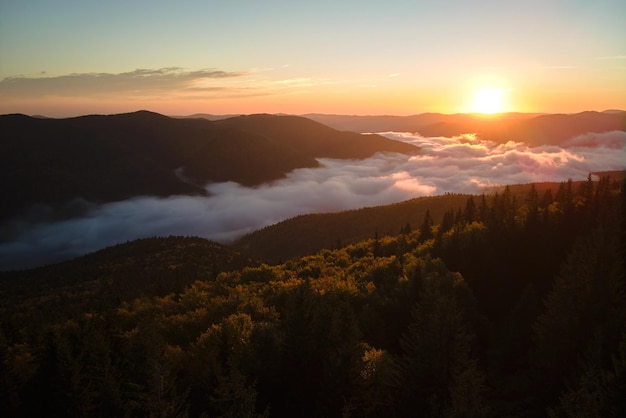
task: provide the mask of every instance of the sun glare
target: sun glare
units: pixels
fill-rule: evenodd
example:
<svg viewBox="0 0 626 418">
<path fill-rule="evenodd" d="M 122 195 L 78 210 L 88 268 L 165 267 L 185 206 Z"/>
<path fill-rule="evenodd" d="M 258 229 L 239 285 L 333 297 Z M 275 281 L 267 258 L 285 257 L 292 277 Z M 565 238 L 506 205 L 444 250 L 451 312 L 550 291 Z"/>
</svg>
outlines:
<svg viewBox="0 0 626 418">
<path fill-rule="evenodd" d="M 473 107 L 473 111 L 477 113 L 492 114 L 500 112 L 503 110 L 503 93 L 501 89 L 489 88 L 482 89 L 477 92 L 474 98 Z"/>
</svg>

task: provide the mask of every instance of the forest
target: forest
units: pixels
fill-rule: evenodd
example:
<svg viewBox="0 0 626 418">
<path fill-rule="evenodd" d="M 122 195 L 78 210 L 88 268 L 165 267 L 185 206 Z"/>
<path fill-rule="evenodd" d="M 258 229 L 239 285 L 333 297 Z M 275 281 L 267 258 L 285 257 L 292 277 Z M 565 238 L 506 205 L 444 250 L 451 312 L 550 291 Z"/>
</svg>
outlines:
<svg viewBox="0 0 626 418">
<path fill-rule="evenodd" d="M 33 270 L 0 273 L 0 400 L 4 416 L 21 417 L 459 417 L 617 417 L 626 415 L 626 371 L 625 204 L 626 182 L 611 175 L 595 178 L 590 175 L 587 181 L 525 187 L 523 195 L 508 187 L 494 194 L 469 196 L 436 216 L 427 209 L 418 223 L 407 222 L 393 233 L 373 231 L 372 237 L 356 242 L 343 241 L 310 255 L 280 260 L 263 260 L 199 238 L 185 237 L 153 238 L 126 243 L 65 263 Z"/>
</svg>

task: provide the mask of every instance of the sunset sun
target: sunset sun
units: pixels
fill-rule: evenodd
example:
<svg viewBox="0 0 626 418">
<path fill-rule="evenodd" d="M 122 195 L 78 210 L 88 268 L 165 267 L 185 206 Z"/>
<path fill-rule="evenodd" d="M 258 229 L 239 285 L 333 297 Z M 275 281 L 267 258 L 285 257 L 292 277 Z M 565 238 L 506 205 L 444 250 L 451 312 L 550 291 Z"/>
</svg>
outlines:
<svg viewBox="0 0 626 418">
<path fill-rule="evenodd" d="M 501 89 L 490 88 L 486 88 L 478 91 L 475 95 L 472 110 L 477 113 L 491 114 L 498 113 L 503 111 L 503 93 Z"/>
</svg>

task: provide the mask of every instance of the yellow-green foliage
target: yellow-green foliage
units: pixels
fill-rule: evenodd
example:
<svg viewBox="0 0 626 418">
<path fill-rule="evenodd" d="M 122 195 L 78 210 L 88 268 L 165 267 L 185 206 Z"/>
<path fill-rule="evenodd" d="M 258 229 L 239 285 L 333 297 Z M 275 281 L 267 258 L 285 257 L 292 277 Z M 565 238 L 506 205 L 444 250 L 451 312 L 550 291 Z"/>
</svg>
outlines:
<svg viewBox="0 0 626 418">
<path fill-rule="evenodd" d="M 117 247 L 76 262 L 4 278 L 0 295 L 0 400 L 10 415 L 131 416 L 414 416 L 417 411 L 426 416 L 515 416 L 521 409 L 540 416 L 549 406 L 554 414 L 571 415 L 578 412 L 610 416 L 624 404 L 616 400 L 625 388 L 623 362 L 626 309 L 619 213 L 621 195 L 606 182 L 593 187 L 582 200 L 566 184 L 556 200 L 534 198 L 517 205 L 510 190 L 468 210 L 446 215 L 448 225 L 433 228 L 428 240 L 417 230 L 373 237 L 272 265 L 254 262 L 223 247 L 192 238 L 148 240 Z"/>
</svg>

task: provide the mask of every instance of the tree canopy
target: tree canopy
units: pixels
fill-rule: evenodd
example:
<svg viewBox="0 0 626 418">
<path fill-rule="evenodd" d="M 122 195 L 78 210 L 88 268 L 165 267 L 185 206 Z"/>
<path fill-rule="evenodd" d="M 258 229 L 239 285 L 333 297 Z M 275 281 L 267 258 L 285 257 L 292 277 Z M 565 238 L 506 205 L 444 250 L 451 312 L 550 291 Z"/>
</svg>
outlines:
<svg viewBox="0 0 626 418">
<path fill-rule="evenodd" d="M 529 186 L 523 198 L 508 188 L 492 196 L 473 196 L 436 220 L 426 211 L 419 228 L 399 228 L 394 235 L 384 234 L 272 265 L 248 258 L 228 248 L 196 238 L 157 238 L 124 244 L 61 265 L 0 275 L 0 402 L 9 416 L 287 417 L 468 416 L 621 416 L 626 410 L 626 306 L 624 275 L 624 187 L 607 178 L 577 185 L 567 181 L 550 193 L 538 186 Z"/>
</svg>

